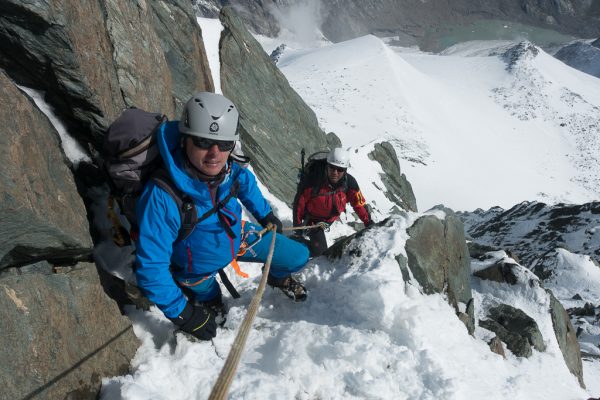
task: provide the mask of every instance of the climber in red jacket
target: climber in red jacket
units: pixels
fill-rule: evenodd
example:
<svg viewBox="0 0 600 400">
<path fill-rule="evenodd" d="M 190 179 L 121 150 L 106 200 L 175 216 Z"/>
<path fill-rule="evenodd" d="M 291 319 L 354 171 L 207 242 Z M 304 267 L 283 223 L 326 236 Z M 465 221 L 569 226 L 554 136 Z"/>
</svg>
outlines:
<svg viewBox="0 0 600 400">
<path fill-rule="evenodd" d="M 294 200 L 293 215 L 293 226 L 312 225 L 323 222 L 329 225 L 339 218 L 340 214 L 345 211 L 348 201 L 366 227 L 371 226 L 373 222 L 366 207 L 366 202 L 354 177 L 346 172 L 350 162 L 348 152 L 339 147 L 330 151 L 326 160 L 316 160 L 311 167 L 311 171 L 304 176 L 300 183 Z M 316 228 L 308 231 L 309 242 L 304 241 L 301 231 L 295 231 L 294 238 L 307 244 L 313 257 L 321 255 L 327 249 L 327 244 L 323 228 Z"/>
</svg>

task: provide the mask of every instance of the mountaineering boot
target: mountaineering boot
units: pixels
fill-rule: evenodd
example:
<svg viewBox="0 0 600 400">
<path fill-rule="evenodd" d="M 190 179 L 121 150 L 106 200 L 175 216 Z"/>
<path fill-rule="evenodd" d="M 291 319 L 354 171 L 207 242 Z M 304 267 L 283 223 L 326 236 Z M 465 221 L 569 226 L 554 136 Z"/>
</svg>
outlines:
<svg viewBox="0 0 600 400">
<path fill-rule="evenodd" d="M 209 301 L 202 302 L 202 304 L 213 312 L 215 316 L 215 320 L 218 326 L 223 327 L 225 323 L 228 310 L 222 300 L 222 296 L 220 295 Z"/>
<path fill-rule="evenodd" d="M 273 287 L 279 288 L 285 295 L 297 302 L 305 301 L 307 297 L 307 293 L 306 289 L 303 284 L 296 280 L 290 276 L 283 278 L 276 278 L 269 274 L 267 284 Z"/>
</svg>

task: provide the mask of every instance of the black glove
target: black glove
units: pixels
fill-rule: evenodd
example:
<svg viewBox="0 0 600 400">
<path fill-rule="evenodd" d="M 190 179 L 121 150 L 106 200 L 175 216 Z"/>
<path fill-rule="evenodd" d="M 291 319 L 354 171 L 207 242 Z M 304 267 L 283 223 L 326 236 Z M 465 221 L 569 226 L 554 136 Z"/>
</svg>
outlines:
<svg viewBox="0 0 600 400">
<path fill-rule="evenodd" d="M 364 223 L 365 228 L 367 228 L 373 225 L 374 225 L 374 224 L 373 220 L 369 220 L 368 222 Z"/>
<path fill-rule="evenodd" d="M 210 340 L 216 336 L 216 332 L 217 326 L 214 314 L 202 304 L 198 305 L 193 305 L 188 302 L 182 312 L 178 317 L 169 319 L 183 331 L 188 333 L 201 340 Z"/>
<path fill-rule="evenodd" d="M 274 212 L 270 212 L 270 213 L 260 220 L 259 221 L 259 222 L 263 228 L 267 228 L 265 227 L 270 223 L 276 227 L 276 232 L 278 233 L 282 233 L 282 229 L 283 227 L 281 221 L 272 213 Z"/>
</svg>

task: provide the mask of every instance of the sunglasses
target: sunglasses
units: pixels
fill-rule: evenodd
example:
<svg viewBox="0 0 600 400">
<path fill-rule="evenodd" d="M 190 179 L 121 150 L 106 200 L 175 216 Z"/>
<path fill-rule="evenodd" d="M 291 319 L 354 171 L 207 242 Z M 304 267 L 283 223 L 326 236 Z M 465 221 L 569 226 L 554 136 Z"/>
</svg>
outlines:
<svg viewBox="0 0 600 400">
<path fill-rule="evenodd" d="M 217 145 L 219 150 L 223 152 L 227 151 L 231 151 L 235 146 L 235 141 L 225 141 L 215 140 L 204 138 L 193 136 L 188 136 L 191 138 L 194 145 L 195 146 L 205 150 L 210 149 L 213 145 Z"/>
<path fill-rule="evenodd" d="M 340 173 L 346 172 L 346 168 L 344 168 L 336 166 L 329 164 L 328 163 L 328 168 L 332 170 L 332 171 L 336 171 Z"/>
</svg>

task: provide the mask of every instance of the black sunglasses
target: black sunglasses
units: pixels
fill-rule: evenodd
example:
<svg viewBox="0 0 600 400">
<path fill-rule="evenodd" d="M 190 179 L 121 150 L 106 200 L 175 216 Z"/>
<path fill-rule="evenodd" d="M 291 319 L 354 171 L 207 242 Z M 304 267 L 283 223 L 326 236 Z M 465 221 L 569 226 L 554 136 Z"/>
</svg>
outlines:
<svg viewBox="0 0 600 400">
<path fill-rule="evenodd" d="M 342 173 L 342 172 L 346 172 L 347 169 L 345 168 L 340 167 L 329 164 L 328 163 L 328 167 L 332 170 Z"/>
<path fill-rule="evenodd" d="M 193 142 L 194 146 L 198 147 L 202 149 L 210 149 L 213 145 L 217 145 L 219 150 L 224 152 L 233 150 L 235 146 L 235 141 L 225 141 L 215 140 L 193 136 L 189 135 Z"/>
</svg>

